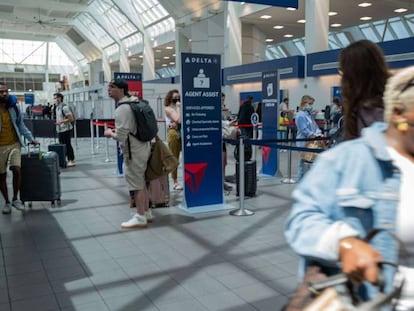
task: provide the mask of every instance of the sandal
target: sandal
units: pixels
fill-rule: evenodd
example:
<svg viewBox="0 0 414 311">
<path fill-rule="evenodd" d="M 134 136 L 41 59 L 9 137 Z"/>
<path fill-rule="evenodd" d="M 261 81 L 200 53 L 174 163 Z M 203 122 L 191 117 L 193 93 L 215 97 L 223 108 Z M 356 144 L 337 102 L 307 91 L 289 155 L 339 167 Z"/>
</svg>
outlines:
<svg viewBox="0 0 414 311">
<path fill-rule="evenodd" d="M 174 185 L 173 189 L 176 190 L 183 190 L 183 187 L 178 183 L 174 184 Z"/>
</svg>

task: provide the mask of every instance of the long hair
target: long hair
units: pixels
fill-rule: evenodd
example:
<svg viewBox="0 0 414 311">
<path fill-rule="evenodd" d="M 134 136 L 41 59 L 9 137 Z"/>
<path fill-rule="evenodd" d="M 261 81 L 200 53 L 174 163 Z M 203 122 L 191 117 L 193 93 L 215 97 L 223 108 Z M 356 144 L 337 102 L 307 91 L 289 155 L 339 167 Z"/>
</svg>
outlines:
<svg viewBox="0 0 414 311">
<path fill-rule="evenodd" d="M 340 71 L 342 72 L 341 87 L 344 100 L 343 104 L 344 110 L 345 122 L 344 126 L 346 139 L 352 139 L 359 136 L 358 129 L 358 120 L 359 110 L 362 108 L 369 110 L 373 110 L 378 107 L 383 108 L 384 106 L 382 98 L 385 88 L 386 82 L 390 74 L 383 54 L 380 48 L 374 43 L 368 40 L 361 40 L 351 44 L 340 53 Z"/>
<path fill-rule="evenodd" d="M 174 93 L 178 93 L 180 92 L 176 89 L 175 89 L 168 91 L 168 93 L 166 95 L 164 99 L 164 104 L 165 106 L 169 106 L 171 104 L 173 95 Z"/>
</svg>

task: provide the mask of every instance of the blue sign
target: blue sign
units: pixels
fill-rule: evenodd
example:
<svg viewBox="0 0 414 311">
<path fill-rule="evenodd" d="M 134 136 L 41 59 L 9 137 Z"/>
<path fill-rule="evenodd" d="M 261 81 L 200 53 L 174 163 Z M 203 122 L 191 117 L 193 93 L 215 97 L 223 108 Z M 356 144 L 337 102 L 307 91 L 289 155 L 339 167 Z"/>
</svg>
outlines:
<svg viewBox="0 0 414 311">
<path fill-rule="evenodd" d="M 32 105 L 34 105 L 35 100 L 34 99 L 34 94 L 32 93 L 24 93 L 24 98 L 25 104 Z"/>
<path fill-rule="evenodd" d="M 279 101 L 278 97 L 279 93 L 279 79 L 277 70 L 272 72 L 264 72 L 262 75 L 262 140 L 271 139 L 277 139 L 277 132 L 278 128 L 277 121 L 279 119 L 278 114 L 278 105 Z M 263 146 L 262 151 L 262 157 L 263 161 L 262 168 L 262 174 L 274 176 L 277 172 L 277 157 L 278 155 L 277 148 Z"/>
<path fill-rule="evenodd" d="M 228 1 L 243 2 L 252 3 L 269 5 L 273 6 L 286 7 L 292 7 L 297 9 L 298 7 L 298 0 L 226 0 Z"/>
<path fill-rule="evenodd" d="M 336 97 L 339 99 L 340 103 L 343 103 L 343 100 L 341 88 L 340 86 L 333 86 L 331 89 L 331 95 L 332 99 Z"/>
<path fill-rule="evenodd" d="M 182 75 L 182 135 L 184 166 L 185 192 L 185 200 L 187 208 L 204 207 L 223 203 L 222 148 L 221 109 L 221 81 L 220 76 L 221 72 L 220 55 L 181 53 Z"/>
<path fill-rule="evenodd" d="M 142 74 L 140 73 L 134 73 L 118 72 L 114 72 L 114 79 L 123 79 L 129 81 L 142 81 Z"/>
<path fill-rule="evenodd" d="M 253 126 L 257 126 L 259 122 L 259 117 L 258 113 L 253 113 L 251 116 L 251 123 Z"/>
</svg>

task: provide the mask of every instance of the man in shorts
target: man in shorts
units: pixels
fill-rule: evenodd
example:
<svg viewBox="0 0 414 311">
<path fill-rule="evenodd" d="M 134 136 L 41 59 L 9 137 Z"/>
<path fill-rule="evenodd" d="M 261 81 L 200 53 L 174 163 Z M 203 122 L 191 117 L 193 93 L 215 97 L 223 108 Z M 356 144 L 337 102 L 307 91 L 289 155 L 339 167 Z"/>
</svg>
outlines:
<svg viewBox="0 0 414 311">
<path fill-rule="evenodd" d="M 150 142 L 144 142 L 140 141 L 129 133 L 135 133 L 137 126 L 133 112 L 128 104 L 121 104 L 125 102 L 137 101 L 139 99 L 128 94 L 128 85 L 126 81 L 122 79 L 114 79 L 109 83 L 108 90 L 108 95 L 115 100 L 116 105 L 115 116 L 115 130 L 107 129 L 104 133 L 105 137 L 110 137 L 118 141 L 123 154 L 124 175 L 130 191 L 134 191 L 134 196 L 137 212 L 130 220 L 121 224 L 121 228 L 146 228 L 148 222 L 152 222 L 153 218 L 149 204 L 148 196 L 146 188 L 145 175 L 145 171 L 147 166 L 147 162 L 151 152 Z"/>
<path fill-rule="evenodd" d="M 11 206 L 19 210 L 24 210 L 24 207 L 18 197 L 21 181 L 21 147 L 25 144 L 21 136 L 23 135 L 30 143 L 37 144 L 32 135 L 25 125 L 17 103 L 17 100 L 15 96 L 9 94 L 7 86 L 5 84 L 0 82 L 0 190 L 5 200 L 5 204 L 2 210 L 3 214 L 11 214 Z M 10 203 L 6 178 L 7 176 L 7 168 L 8 164 L 13 176 L 13 193 L 12 202 Z"/>
</svg>

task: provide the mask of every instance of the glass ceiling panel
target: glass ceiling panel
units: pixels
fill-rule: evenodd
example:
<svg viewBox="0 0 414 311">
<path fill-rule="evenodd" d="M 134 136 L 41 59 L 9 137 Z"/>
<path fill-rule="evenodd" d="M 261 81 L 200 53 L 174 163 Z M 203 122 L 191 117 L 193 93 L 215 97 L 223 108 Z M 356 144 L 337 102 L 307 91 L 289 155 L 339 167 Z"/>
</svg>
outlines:
<svg viewBox="0 0 414 311">
<path fill-rule="evenodd" d="M 142 35 L 141 33 L 137 33 L 133 35 L 126 38 L 122 40 L 124 47 L 129 48 L 136 46 L 142 43 L 143 41 Z"/>
<path fill-rule="evenodd" d="M 168 13 L 160 3 L 156 0 L 131 0 L 131 3 L 135 9 L 142 19 L 142 22 L 145 27 L 158 21 L 168 16 Z"/>
<path fill-rule="evenodd" d="M 93 18 L 89 13 L 83 13 L 78 16 L 78 20 L 85 26 L 85 28 L 90 30 L 90 31 L 98 41 L 99 42 L 101 47 L 109 46 L 110 45 L 114 43 L 114 41 L 108 34 Z"/>
<path fill-rule="evenodd" d="M 171 17 L 151 26 L 146 29 L 151 38 L 154 38 L 165 33 L 172 31 L 175 29 L 175 23 L 173 18 Z"/>
<path fill-rule="evenodd" d="M 46 43 L 38 41 L 17 40 L 5 39 L 0 39 L 0 63 L 19 64 L 44 65 L 46 62 Z"/>
<path fill-rule="evenodd" d="M 106 19 L 113 27 L 121 39 L 138 31 L 136 27 L 130 22 L 124 14 L 119 11 L 118 7 L 113 4 L 112 2 L 108 1 L 101 0 L 97 0 L 90 4 L 90 12 L 96 12 L 98 16 L 94 16 L 98 19 Z"/>
</svg>

